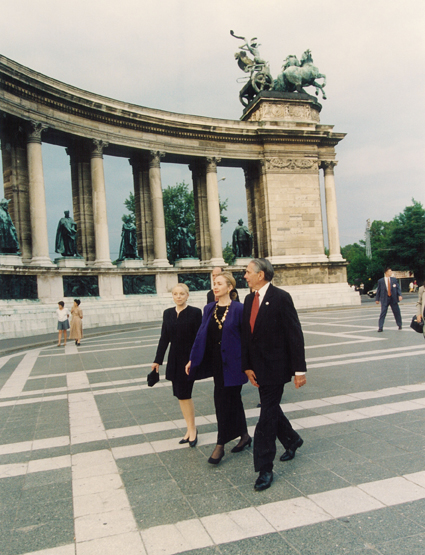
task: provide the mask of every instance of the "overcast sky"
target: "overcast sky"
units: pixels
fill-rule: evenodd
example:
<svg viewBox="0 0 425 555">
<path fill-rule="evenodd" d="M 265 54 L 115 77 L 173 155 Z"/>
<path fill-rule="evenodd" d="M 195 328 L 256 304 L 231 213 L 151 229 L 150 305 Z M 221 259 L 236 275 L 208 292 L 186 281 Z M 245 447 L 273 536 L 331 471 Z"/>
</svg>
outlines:
<svg viewBox="0 0 425 555">
<path fill-rule="evenodd" d="M 327 100 L 322 102 L 321 123 L 334 125 L 334 131 L 348 133 L 337 147 L 338 166 L 335 171 L 341 246 L 362 239 L 367 218 L 389 221 L 414 199 L 425 204 L 424 170 L 425 0 L 301 0 L 289 2 L 282 0 L 83 0 L 1 0 L 0 25 L 0 53 L 43 74 L 95 93 L 153 108 L 219 118 L 239 119 L 243 111 L 237 95 L 241 87 L 235 80 L 243 75 L 233 59 L 240 43 L 228 31 L 247 37 L 259 37 L 261 56 L 270 62 L 272 76 L 277 77 L 284 59 L 289 54 L 300 56 L 308 47 L 312 52 L 314 63 L 327 77 Z M 65 209 L 72 209 L 69 161 L 63 148 L 43 145 L 43 154 L 51 252 L 57 223 Z M 113 159 L 105 155 L 105 166 L 111 253 L 115 257 L 119 246 L 122 211 L 119 207 L 132 188 L 131 169 L 126 159 Z M 246 218 L 245 197 L 242 170 L 219 169 L 220 197 L 229 199 L 228 222 L 223 231 L 224 244 L 229 239 L 239 217 Z M 190 184 L 190 172 L 186 166 L 164 165 L 162 173 L 163 187 L 184 180 Z"/>
</svg>

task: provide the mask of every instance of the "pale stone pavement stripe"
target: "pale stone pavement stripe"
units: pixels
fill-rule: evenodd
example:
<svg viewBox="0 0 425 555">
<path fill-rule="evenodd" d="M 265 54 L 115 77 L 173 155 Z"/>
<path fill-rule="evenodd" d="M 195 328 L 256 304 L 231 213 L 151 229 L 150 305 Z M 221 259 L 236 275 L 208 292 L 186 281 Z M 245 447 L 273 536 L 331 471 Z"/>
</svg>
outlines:
<svg viewBox="0 0 425 555">
<path fill-rule="evenodd" d="M 15 397 L 19 396 L 23 389 L 29 376 L 40 353 L 40 350 L 35 350 L 26 354 L 15 370 L 0 390 L 0 398 Z"/>
<path fill-rule="evenodd" d="M 393 396 L 415 392 L 425 391 L 425 383 L 395 387 L 391 387 L 373 391 L 365 391 L 325 398 L 302 401 L 295 403 L 281 403 L 282 410 L 287 413 L 303 410 L 380 398 L 388 396 Z M 367 406 L 351 411 L 334 412 L 329 414 L 317 415 L 320 425 L 335 423 L 320 417 L 332 416 L 340 422 L 341 415 L 345 415 L 348 422 L 350 418 L 350 413 L 354 412 L 352 420 L 358 412 L 365 418 L 370 415 L 377 416 L 410 410 L 418 410 L 417 404 L 423 405 L 425 398 L 420 398 L 410 401 L 403 401 L 403 406 L 398 402 Z M 173 429 L 184 429 L 185 423 L 183 419 L 169 421 L 164 421 L 144 425 L 140 425 L 105 430 L 108 439 L 127 437 L 133 435 L 146 434 Z M 61 436 L 52 438 L 0 445 L 0 455 L 15 453 L 61 446 L 69 444 L 69 436 Z M 205 424 L 216 423 L 215 414 L 196 417 L 197 427 Z M 245 410 L 247 418 L 259 416 L 260 409 L 256 408 Z M 315 427 L 311 422 L 316 416 L 307 417 L 311 425 L 302 424 L 302 419 L 297 419 L 297 423 L 301 423 L 300 428 Z"/>
<path fill-rule="evenodd" d="M 105 430 L 92 394 L 84 394 L 70 404 L 70 413 L 71 443 L 75 444 L 156 432 L 176 428 L 184 429 L 184 420 L 159 423 L 142 426 L 133 426 L 125 429 Z M 402 401 L 386 404 L 374 405 L 358 409 L 335 412 L 290 420 L 295 430 L 299 430 L 377 417 L 416 410 L 425 410 L 425 397 L 411 401 Z M 119 447 L 112 447 L 111 450 L 116 460 L 126 458 L 187 448 L 186 444 L 181 446 L 175 438 L 149 442 L 145 442 Z M 24 475 L 28 473 L 67 467 L 70 463 L 66 456 L 35 460 L 25 463 L 15 463 L 0 465 L 0 479 L 12 476 Z M 198 445 L 209 445 L 216 443 L 216 431 L 198 435 Z M 18 450 L 20 444 L 12 444 L 7 452 L 7 444 L 1 447 L 0 454 L 14 453 L 27 451 L 30 442 L 23 442 L 22 450 Z M 210 418 L 200 417 L 196 419 L 197 427 L 215 422 L 215 415 Z M 246 412 L 248 417 L 253 413 L 259 414 L 259 409 L 252 409 Z M 66 435 L 61 438 L 52 438 L 52 443 L 58 440 L 67 441 Z M 248 431 L 252 436 L 256 426 L 249 426 Z M 47 448 L 49 440 L 43 440 L 44 444 L 42 448 Z M 339 396 L 341 401 L 346 396 Z"/>
<path fill-rule="evenodd" d="M 157 347 L 157 341 L 156 343 L 143 345 L 138 345 L 122 347 L 115 347 L 113 346 L 109 349 L 105 348 L 101 349 L 85 350 L 81 353 L 77 350 L 76 354 L 87 354 L 99 352 L 117 351 L 121 350 L 140 349 L 150 347 Z M 66 356 L 66 353 L 58 353 L 52 352 L 54 353 L 40 355 L 40 358 Z M 80 346 L 83 347 L 83 344 Z"/>
<path fill-rule="evenodd" d="M 115 461 L 110 451 L 102 450 L 91 453 L 81 453 L 72 456 L 72 482 L 76 551 L 76 555 L 92 555 L 96 553 L 109 554 L 142 555 L 146 554 L 133 512 Z"/>
<path fill-rule="evenodd" d="M 73 456 L 73 486 L 76 540 L 76 555 L 92 555 L 99 553 L 106 555 L 116 555 L 120 553 L 131 555 L 173 555 L 187 551 L 219 545 L 311 525 L 318 523 L 383 509 L 425 499 L 425 471 L 309 495 L 208 516 L 153 527 L 137 532 L 137 526 L 117 468 L 108 450 L 95 453 L 103 460 L 98 469 L 103 475 L 95 474 L 99 458 L 93 459 L 94 454 L 83 453 Z M 25 555 L 54 555 L 52 549 Z M 57 555 L 67 555 L 73 552 L 57 551 Z"/>
<path fill-rule="evenodd" d="M 375 356 L 369 356 L 361 358 L 357 353 L 353 359 L 346 359 L 334 361 L 324 358 L 327 362 L 311 364 L 307 365 L 309 369 L 320 368 L 330 366 L 337 366 L 343 364 L 355 364 L 363 362 L 380 361 L 384 359 L 393 359 L 397 358 L 419 356 L 423 355 L 424 349 L 422 346 L 409 351 L 399 351 L 388 355 L 378 354 Z M 54 400 L 66 398 L 63 396 L 49 396 L 42 399 L 35 398 L 27 399 L 21 399 L 9 401 L 1 401 L 0 406 L 10 406 L 16 404 L 27 404 L 35 402 Z M 147 385 L 138 385 L 125 388 L 120 388 L 119 392 L 128 391 L 132 391 L 140 389 L 147 389 Z M 14 397 L 20 396 L 15 392 L 10 390 L 3 393 L 3 398 Z M 109 394 L 115 391 L 112 387 L 103 391 L 94 391 L 95 395 Z M 156 388 L 169 386 L 171 384 L 163 381 L 156 385 Z M 54 392 L 61 388 L 56 388 L 51 390 L 47 389 L 43 390 L 43 395 L 50 391 Z M 113 386 L 117 384 L 112 381 L 102 383 Z M 21 395 L 30 395 L 35 393 L 33 392 L 22 392 Z M 99 384 L 89 384 L 90 387 L 99 387 Z M 118 383 L 130 383 L 119 379 Z M 9 380 L 15 375 L 13 374 Z"/>
</svg>

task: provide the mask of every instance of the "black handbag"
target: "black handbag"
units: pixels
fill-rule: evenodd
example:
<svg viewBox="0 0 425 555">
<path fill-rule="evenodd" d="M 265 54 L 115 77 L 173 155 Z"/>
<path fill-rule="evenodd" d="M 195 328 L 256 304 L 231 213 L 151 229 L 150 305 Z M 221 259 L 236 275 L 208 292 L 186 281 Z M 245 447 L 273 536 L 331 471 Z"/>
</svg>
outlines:
<svg viewBox="0 0 425 555">
<path fill-rule="evenodd" d="M 149 387 L 153 387 L 159 380 L 159 372 L 155 371 L 157 370 L 152 370 L 147 376 L 147 382 Z"/>
<path fill-rule="evenodd" d="M 410 326 L 415 332 L 423 334 L 424 324 L 423 317 L 420 323 L 417 320 L 417 316 L 415 315 L 412 319 Z"/>
</svg>

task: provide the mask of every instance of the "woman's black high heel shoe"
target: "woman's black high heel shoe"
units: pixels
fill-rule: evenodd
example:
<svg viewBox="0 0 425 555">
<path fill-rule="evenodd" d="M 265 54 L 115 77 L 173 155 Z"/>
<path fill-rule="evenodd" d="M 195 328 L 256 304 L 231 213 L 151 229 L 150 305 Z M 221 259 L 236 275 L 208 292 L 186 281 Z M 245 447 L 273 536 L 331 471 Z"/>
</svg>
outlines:
<svg viewBox="0 0 425 555">
<path fill-rule="evenodd" d="M 189 443 L 189 438 L 182 438 L 179 442 L 179 444 L 184 444 Z"/>
<path fill-rule="evenodd" d="M 250 437 L 246 440 L 247 441 L 241 442 L 230 451 L 233 453 L 237 453 L 242 451 L 246 446 L 250 447 L 252 443 L 252 438 Z"/>
<path fill-rule="evenodd" d="M 225 453 L 224 448 L 224 446 L 221 453 L 221 455 L 217 458 L 213 458 L 211 455 L 209 459 L 208 458 L 208 463 L 216 465 L 219 464 L 223 457 Z"/>
<path fill-rule="evenodd" d="M 194 440 L 192 441 L 189 440 L 189 443 L 190 447 L 195 447 L 197 443 L 198 439 L 198 432 L 196 429 L 196 436 Z"/>
</svg>

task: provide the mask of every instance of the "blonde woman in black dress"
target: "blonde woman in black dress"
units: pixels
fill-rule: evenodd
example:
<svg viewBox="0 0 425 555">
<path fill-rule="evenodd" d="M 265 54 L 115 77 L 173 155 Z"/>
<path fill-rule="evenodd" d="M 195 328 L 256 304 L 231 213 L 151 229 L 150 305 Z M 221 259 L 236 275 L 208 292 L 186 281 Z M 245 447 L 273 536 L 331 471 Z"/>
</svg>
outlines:
<svg viewBox="0 0 425 555">
<path fill-rule="evenodd" d="M 192 398 L 193 380 L 188 378 L 185 372 L 185 366 L 189 360 L 190 352 L 202 319 L 202 311 L 198 308 L 187 305 L 189 290 L 186 284 L 178 284 L 172 290 L 172 295 L 176 306 L 165 310 L 163 314 L 163 321 L 161 335 L 152 369 L 159 372 L 159 367 L 163 362 L 168 346 L 170 345 L 166 370 L 166 379 L 172 381 L 173 395 L 178 398 L 181 410 L 187 426 L 186 433 L 179 443 L 189 443 L 190 447 L 195 447 L 197 440 L 197 432 L 195 424 L 195 412 Z"/>
</svg>

